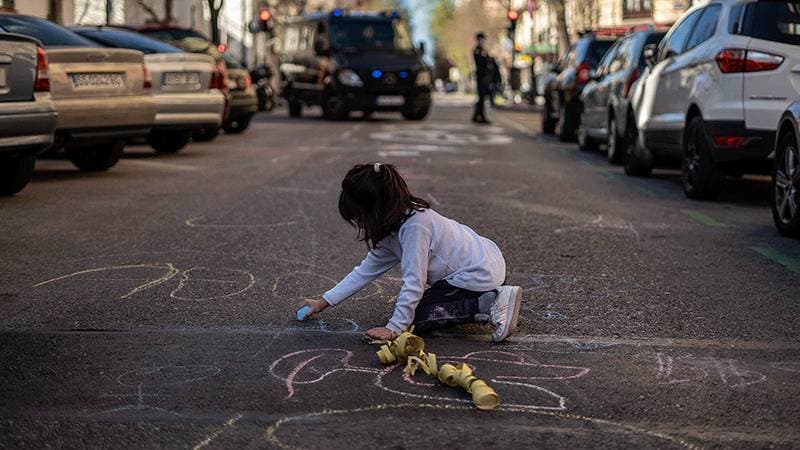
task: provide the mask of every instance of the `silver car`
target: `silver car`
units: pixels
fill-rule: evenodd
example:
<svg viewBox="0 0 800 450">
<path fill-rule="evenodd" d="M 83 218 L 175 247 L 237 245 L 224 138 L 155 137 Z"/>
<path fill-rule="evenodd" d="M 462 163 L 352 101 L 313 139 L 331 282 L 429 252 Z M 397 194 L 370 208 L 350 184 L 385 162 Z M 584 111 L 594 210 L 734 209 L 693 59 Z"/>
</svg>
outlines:
<svg viewBox="0 0 800 450">
<path fill-rule="evenodd" d="M 53 144 L 57 116 L 49 94 L 49 81 L 47 77 L 47 60 L 40 43 L 32 38 L 14 34 L 0 33 L 0 195 L 10 195 L 18 192 L 28 184 L 33 172 L 36 155 Z"/>
<path fill-rule="evenodd" d="M 225 107 L 225 97 L 219 90 L 210 88 L 212 76 L 216 69 L 215 61 L 211 56 L 185 52 L 171 45 L 128 30 L 112 27 L 81 27 L 71 29 L 78 34 L 105 46 L 138 50 L 145 54 L 145 63 L 152 79 L 152 90 L 156 103 L 157 112 L 154 125 L 149 138 L 150 145 L 160 153 L 175 153 L 188 144 L 194 131 L 206 128 L 217 128 L 221 126 Z"/>
<path fill-rule="evenodd" d="M 52 98 L 58 113 L 55 146 L 64 148 L 71 161 L 82 170 L 92 171 L 105 170 L 116 164 L 121 156 L 127 140 L 148 135 L 155 119 L 155 103 L 148 89 L 149 82 L 142 53 L 138 51 L 104 48 L 58 25 L 36 17 L 12 14 L 0 14 L 0 31 L 14 32 L 36 38 L 43 44 L 49 63 L 48 72 Z"/>
</svg>

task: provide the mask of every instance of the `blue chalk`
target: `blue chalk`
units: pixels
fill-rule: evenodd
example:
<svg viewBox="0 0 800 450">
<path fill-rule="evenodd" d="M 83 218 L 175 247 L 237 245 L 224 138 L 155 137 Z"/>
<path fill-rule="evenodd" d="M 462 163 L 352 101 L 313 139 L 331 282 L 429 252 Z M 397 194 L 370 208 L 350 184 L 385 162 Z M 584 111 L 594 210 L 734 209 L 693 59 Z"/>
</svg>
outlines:
<svg viewBox="0 0 800 450">
<path fill-rule="evenodd" d="M 311 310 L 310 306 L 306 305 L 297 311 L 296 316 L 298 321 L 303 321 L 308 313 L 312 311 Z"/>
</svg>

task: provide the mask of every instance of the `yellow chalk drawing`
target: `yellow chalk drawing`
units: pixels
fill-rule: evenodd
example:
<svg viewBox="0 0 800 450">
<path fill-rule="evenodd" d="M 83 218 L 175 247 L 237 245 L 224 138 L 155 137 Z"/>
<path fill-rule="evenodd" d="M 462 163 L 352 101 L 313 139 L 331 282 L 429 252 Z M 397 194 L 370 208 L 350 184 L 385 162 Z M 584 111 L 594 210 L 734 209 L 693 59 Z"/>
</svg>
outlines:
<svg viewBox="0 0 800 450">
<path fill-rule="evenodd" d="M 423 339 L 413 334 L 413 328 L 409 331 L 404 332 L 396 338 L 381 346 L 376 354 L 382 364 L 387 365 L 397 362 L 407 364 L 403 372 L 412 377 L 419 368 L 427 374 L 437 378 L 443 383 L 449 386 L 462 388 L 472 395 L 473 401 L 477 408 L 483 410 L 491 410 L 500 405 L 500 399 L 496 392 L 484 381 L 472 374 L 472 370 L 468 365 L 461 363 L 454 365 L 446 363 L 439 367 L 434 353 L 425 353 Z"/>
</svg>

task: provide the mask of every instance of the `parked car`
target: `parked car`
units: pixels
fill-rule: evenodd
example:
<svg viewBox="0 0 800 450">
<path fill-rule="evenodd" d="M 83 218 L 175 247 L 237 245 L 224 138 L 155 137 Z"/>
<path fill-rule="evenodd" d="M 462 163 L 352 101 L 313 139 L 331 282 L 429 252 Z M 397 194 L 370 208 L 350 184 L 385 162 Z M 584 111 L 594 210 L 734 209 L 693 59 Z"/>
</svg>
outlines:
<svg viewBox="0 0 800 450">
<path fill-rule="evenodd" d="M 800 25 L 796 2 L 777 0 L 763 1 L 713 0 L 689 9 L 671 29 L 656 51 L 645 51 L 652 67 L 636 86 L 632 101 L 635 121 L 626 140 L 629 144 L 624 156 L 626 173 L 646 176 L 660 161 L 681 161 L 683 190 L 689 198 L 713 198 L 718 194 L 724 174 L 738 176 L 744 173 L 768 173 L 772 166 L 769 157 L 773 150 L 777 123 L 791 101 L 800 91 L 800 80 L 796 72 L 800 57 L 800 34 L 795 31 Z"/>
<path fill-rule="evenodd" d="M 58 112 L 55 145 L 64 148 L 68 157 L 79 169 L 90 171 L 105 170 L 115 165 L 121 156 L 127 139 L 148 136 L 155 117 L 155 104 L 149 92 L 150 81 L 145 67 L 142 53 L 134 50 L 104 48 L 60 26 L 40 18 L 13 14 L 0 14 L 0 30 L 34 37 L 43 44 L 48 61 L 48 73 L 52 99 Z"/>
<path fill-rule="evenodd" d="M 299 117 L 305 105 L 321 105 L 325 117 L 332 119 L 344 119 L 353 111 L 361 111 L 367 116 L 376 111 L 399 111 L 406 120 L 423 120 L 431 108 L 431 69 L 421 60 L 422 48 L 414 49 L 405 23 L 397 13 L 351 13 L 337 8 L 329 13 L 316 13 L 290 19 L 285 24 L 279 69 L 282 96 L 288 101 L 290 117 Z"/>
<path fill-rule="evenodd" d="M 553 134 L 558 124 L 558 137 L 564 141 L 571 141 L 575 139 L 580 120 L 581 104 L 580 95 L 584 87 L 590 80 L 590 75 L 607 51 L 615 43 L 615 38 L 607 36 L 599 36 L 594 33 L 587 33 L 571 45 L 563 54 L 560 60 L 552 69 L 553 75 L 545 79 L 544 94 L 545 101 L 542 113 L 542 131 L 547 134 Z"/>
<path fill-rule="evenodd" d="M 47 58 L 40 42 L 32 38 L 16 34 L 0 33 L 0 195 L 10 195 L 18 192 L 26 186 L 31 178 L 34 168 L 36 155 L 51 146 L 53 142 L 57 115 L 49 95 L 50 89 Z"/>
<path fill-rule="evenodd" d="M 252 118 L 258 110 L 258 96 L 256 89 L 252 82 L 249 71 L 247 70 L 227 54 L 223 54 L 227 67 L 231 107 L 229 116 L 222 127 L 226 133 L 233 134 L 240 133 L 247 129 Z"/>
<path fill-rule="evenodd" d="M 82 36 L 107 47 L 124 48 L 142 51 L 145 55 L 144 60 L 152 80 L 152 87 L 151 91 L 155 98 L 157 111 L 153 128 L 148 138 L 150 145 L 159 152 L 166 153 L 177 152 L 188 144 L 194 131 L 204 128 L 213 128 L 221 126 L 225 105 L 225 97 L 219 90 L 211 88 L 212 76 L 215 70 L 215 61 L 211 56 L 185 52 L 175 47 L 157 40 L 123 29 L 111 27 L 78 27 L 71 30 Z"/>
<path fill-rule="evenodd" d="M 777 128 L 777 134 L 775 142 L 775 153 L 771 194 L 771 206 L 774 222 L 780 233 L 788 237 L 800 238 L 800 101 L 795 101 L 790 105 L 782 116 Z"/>
<path fill-rule="evenodd" d="M 591 80 L 584 88 L 580 97 L 583 106 L 577 136 L 579 147 L 583 150 L 596 150 L 599 144 L 606 144 L 608 161 L 615 164 L 621 162 L 627 112 L 631 109 L 629 101 L 632 86 L 646 68 L 643 52 L 646 45 L 658 44 L 665 35 L 665 31 L 656 30 L 651 26 L 636 28 L 618 40 L 605 55 L 591 76 Z"/>
<path fill-rule="evenodd" d="M 172 25 L 146 25 L 133 28 L 138 32 L 177 47 L 187 52 L 205 54 L 213 57 L 217 64 L 217 74 L 214 80 L 214 86 L 226 95 L 226 112 L 223 118 L 223 126 L 229 126 L 232 122 L 246 114 L 255 106 L 257 109 L 257 97 L 254 91 L 252 95 L 252 105 L 246 101 L 234 101 L 234 95 L 231 89 L 239 86 L 240 82 L 236 80 L 237 73 L 231 74 L 229 70 L 229 63 L 223 56 L 223 52 L 203 34 L 195 30 Z M 207 127 L 195 133 L 194 138 L 200 141 L 211 141 L 219 134 L 221 127 Z"/>
</svg>

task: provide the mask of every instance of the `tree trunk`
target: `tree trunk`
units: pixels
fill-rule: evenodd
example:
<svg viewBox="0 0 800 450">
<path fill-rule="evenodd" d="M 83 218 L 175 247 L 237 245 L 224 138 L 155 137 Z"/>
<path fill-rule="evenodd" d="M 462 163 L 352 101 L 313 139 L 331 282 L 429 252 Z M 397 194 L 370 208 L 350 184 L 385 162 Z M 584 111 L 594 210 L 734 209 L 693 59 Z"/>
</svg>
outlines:
<svg viewBox="0 0 800 450">
<path fill-rule="evenodd" d="M 63 19 L 62 15 L 61 0 L 48 0 L 48 20 L 56 23 L 61 24 Z"/>
<path fill-rule="evenodd" d="M 212 42 L 216 44 L 220 44 L 221 39 L 219 25 L 219 20 L 220 12 L 224 4 L 224 0 L 207 0 L 209 8 L 210 14 L 211 38 Z"/>
<path fill-rule="evenodd" d="M 558 40 L 559 51 L 559 55 L 565 51 L 569 45 L 569 36 L 567 27 L 565 1 L 563 0 L 548 0 L 549 5 L 552 7 L 555 18 L 555 22 Z"/>
<path fill-rule="evenodd" d="M 173 13 L 173 0 L 164 0 L 164 15 L 163 24 L 172 24 L 175 20 Z"/>
</svg>

